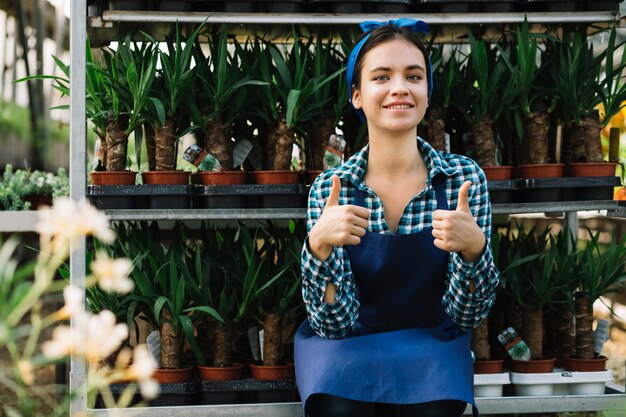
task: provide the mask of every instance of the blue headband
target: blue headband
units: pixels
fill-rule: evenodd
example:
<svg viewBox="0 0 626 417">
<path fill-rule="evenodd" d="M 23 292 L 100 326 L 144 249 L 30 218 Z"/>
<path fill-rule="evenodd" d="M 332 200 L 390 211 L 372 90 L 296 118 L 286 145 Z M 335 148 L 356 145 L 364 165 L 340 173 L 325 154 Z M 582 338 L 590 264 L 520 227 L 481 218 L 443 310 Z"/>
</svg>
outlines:
<svg viewBox="0 0 626 417">
<path fill-rule="evenodd" d="M 414 32 L 419 32 L 425 34 L 429 32 L 428 24 L 423 21 L 406 18 L 393 19 L 386 22 L 372 21 L 365 21 L 360 24 L 361 29 L 365 32 L 369 32 L 354 46 L 348 59 L 347 78 L 349 101 L 352 105 L 352 92 L 353 76 L 357 59 L 359 55 L 360 51 L 364 44 L 369 38 L 373 30 L 381 26 L 391 25 L 400 28 L 406 28 Z M 429 71 L 428 82 L 429 102 L 433 90 L 432 69 L 430 62 L 429 57 L 425 56 L 426 63 Z M 354 108 L 361 121 L 365 123 L 365 116 L 362 110 Z"/>
</svg>

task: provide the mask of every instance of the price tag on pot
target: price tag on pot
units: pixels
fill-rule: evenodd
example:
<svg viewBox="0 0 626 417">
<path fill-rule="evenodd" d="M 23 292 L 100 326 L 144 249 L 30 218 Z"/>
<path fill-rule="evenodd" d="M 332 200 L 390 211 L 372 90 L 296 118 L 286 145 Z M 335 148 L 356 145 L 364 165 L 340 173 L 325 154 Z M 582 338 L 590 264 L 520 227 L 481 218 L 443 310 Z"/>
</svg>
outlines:
<svg viewBox="0 0 626 417">
<path fill-rule="evenodd" d="M 261 359 L 260 349 L 259 330 L 257 326 L 254 326 L 247 330 L 252 355 L 255 361 L 260 361 Z"/>
<path fill-rule="evenodd" d="M 161 367 L 160 358 L 160 354 L 161 344 L 160 335 L 159 331 L 155 330 L 148 335 L 146 339 L 147 345 L 149 352 L 154 359 L 160 368 Z"/>
</svg>

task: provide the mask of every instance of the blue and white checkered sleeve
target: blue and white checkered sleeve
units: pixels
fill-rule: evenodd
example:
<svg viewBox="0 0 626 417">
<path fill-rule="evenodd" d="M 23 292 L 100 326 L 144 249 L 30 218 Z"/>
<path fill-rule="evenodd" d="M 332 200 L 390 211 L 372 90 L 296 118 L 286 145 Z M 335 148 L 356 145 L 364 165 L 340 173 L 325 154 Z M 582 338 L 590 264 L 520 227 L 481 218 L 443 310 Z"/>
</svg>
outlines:
<svg viewBox="0 0 626 417">
<path fill-rule="evenodd" d="M 499 282 L 499 273 L 495 266 L 492 254 L 490 238 L 491 234 L 491 208 L 486 179 L 482 170 L 475 164 L 472 174 L 464 176 L 475 184 L 471 187 L 474 191 L 470 198 L 470 209 L 478 225 L 486 236 L 486 244 L 479 259 L 473 262 L 466 261 L 457 253 L 451 253 L 448 269 L 448 284 L 442 301 L 448 315 L 457 323 L 462 330 L 469 331 L 478 326 L 488 314 L 495 300 L 496 288 Z M 476 289 L 472 295 L 470 288 L 470 280 L 474 281 Z"/>
<path fill-rule="evenodd" d="M 313 256 L 309 247 L 308 235 L 302 250 L 301 262 L 303 299 L 305 303 L 309 322 L 313 330 L 322 337 L 335 339 L 348 337 L 357 318 L 359 304 L 355 297 L 355 284 L 348 264 L 349 260 L 342 247 L 335 247 L 326 261 L 321 261 Z M 330 193 L 330 181 L 324 181 L 319 178 L 310 189 L 307 214 L 307 228 L 309 232 L 321 215 L 327 198 Z M 337 287 L 334 304 L 327 304 L 324 300 L 325 288 L 330 281 Z"/>
</svg>

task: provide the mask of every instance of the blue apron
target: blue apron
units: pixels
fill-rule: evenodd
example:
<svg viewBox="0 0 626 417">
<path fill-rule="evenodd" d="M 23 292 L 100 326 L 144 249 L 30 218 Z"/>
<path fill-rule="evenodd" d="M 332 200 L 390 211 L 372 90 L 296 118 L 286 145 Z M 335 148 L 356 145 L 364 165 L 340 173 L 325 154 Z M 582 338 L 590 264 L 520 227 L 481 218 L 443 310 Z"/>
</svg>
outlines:
<svg viewBox="0 0 626 417">
<path fill-rule="evenodd" d="M 343 339 L 328 339 L 318 336 L 305 319 L 295 335 L 294 358 L 297 384 L 303 406 L 311 394 L 322 393 L 362 401 L 401 404 L 413 404 L 441 400 L 460 400 L 472 405 L 474 417 L 478 415 L 473 392 L 473 369 L 470 349 L 472 332 L 463 332 L 451 320 L 442 306 L 449 254 L 435 247 L 430 227 L 415 234 L 395 235 L 366 232 L 359 245 L 346 245 L 357 289 L 356 297 L 360 304 L 359 316 L 350 336 Z M 442 175 L 433 179 L 439 209 L 448 209 Z M 355 205 L 364 206 L 364 192 L 355 187 Z"/>
</svg>

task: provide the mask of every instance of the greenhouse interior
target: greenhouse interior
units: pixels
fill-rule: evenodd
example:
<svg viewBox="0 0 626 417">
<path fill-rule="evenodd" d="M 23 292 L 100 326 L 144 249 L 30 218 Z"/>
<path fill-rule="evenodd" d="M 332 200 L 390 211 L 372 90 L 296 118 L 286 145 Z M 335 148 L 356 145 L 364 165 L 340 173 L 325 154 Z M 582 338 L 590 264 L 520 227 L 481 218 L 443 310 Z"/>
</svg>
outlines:
<svg viewBox="0 0 626 417">
<path fill-rule="evenodd" d="M 473 415 L 559 417 L 626 417 L 626 4 L 620 0 L 341 0 L 0 0 L 0 281 L 0 417 L 65 416 L 237 416 L 264 417 Z M 366 407 L 336 411 L 344 401 Z"/>
</svg>

